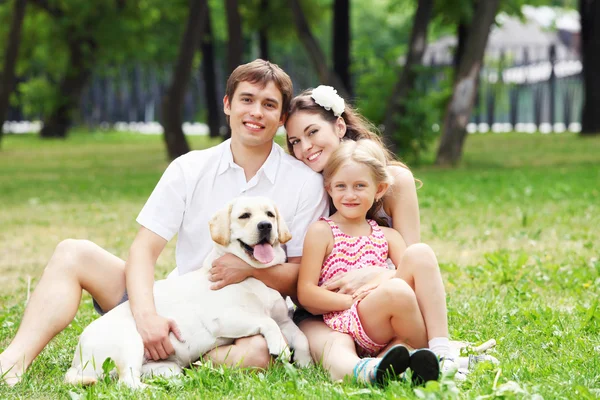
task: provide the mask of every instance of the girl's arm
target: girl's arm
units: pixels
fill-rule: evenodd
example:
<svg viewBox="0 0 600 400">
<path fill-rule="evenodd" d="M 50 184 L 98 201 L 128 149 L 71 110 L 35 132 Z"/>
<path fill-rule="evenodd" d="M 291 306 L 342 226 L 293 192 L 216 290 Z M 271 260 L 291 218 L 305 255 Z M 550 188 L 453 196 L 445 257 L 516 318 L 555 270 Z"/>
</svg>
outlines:
<svg viewBox="0 0 600 400">
<path fill-rule="evenodd" d="M 306 310 L 315 315 L 323 314 L 329 312 L 346 310 L 351 307 L 353 300 L 352 296 L 348 294 L 342 294 L 333 292 L 318 286 L 322 265 L 326 257 L 333 247 L 333 237 L 329 226 L 326 222 L 318 221 L 310 225 L 304 241 L 302 259 L 298 279 L 298 299 L 300 303 Z"/>
<path fill-rule="evenodd" d="M 394 178 L 394 182 L 384 197 L 384 209 L 388 215 L 392 218 L 392 227 L 400 233 L 407 245 L 414 244 L 420 242 L 420 221 L 418 201 L 415 182 L 413 175 L 409 170 L 399 166 L 389 166 L 388 170 Z"/>
</svg>

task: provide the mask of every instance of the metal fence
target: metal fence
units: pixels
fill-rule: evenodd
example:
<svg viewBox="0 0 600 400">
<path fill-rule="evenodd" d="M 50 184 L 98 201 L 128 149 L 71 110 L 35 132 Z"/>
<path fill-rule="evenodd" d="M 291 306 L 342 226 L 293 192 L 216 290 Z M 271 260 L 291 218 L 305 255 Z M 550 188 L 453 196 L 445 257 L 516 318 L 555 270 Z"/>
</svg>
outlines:
<svg viewBox="0 0 600 400">
<path fill-rule="evenodd" d="M 537 131 L 548 132 L 579 131 L 583 96 L 581 65 L 578 54 L 561 46 L 553 44 L 546 47 L 496 49 L 487 53 L 485 62 L 480 74 L 479 87 L 474 110 L 468 129 L 470 132 Z M 429 59 L 428 65 L 440 71 L 449 66 L 449 59 L 438 62 L 434 59 Z M 434 87 L 439 88 L 440 77 L 432 79 L 431 91 Z"/>
</svg>

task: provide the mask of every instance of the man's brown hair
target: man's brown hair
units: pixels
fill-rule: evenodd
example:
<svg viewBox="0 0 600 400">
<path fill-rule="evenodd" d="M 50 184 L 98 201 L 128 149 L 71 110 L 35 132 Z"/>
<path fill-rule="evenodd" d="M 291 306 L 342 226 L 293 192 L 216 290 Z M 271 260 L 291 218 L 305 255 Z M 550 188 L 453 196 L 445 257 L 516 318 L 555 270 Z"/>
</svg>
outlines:
<svg viewBox="0 0 600 400">
<path fill-rule="evenodd" d="M 269 82 L 273 81 L 282 94 L 282 117 L 287 116 L 290 103 L 293 96 L 293 85 L 290 77 L 277 65 L 261 59 L 257 59 L 249 63 L 238 66 L 231 74 L 227 80 L 226 89 L 226 95 L 231 103 L 236 89 L 240 82 L 248 82 L 254 84 L 260 84 L 263 89 Z"/>
</svg>

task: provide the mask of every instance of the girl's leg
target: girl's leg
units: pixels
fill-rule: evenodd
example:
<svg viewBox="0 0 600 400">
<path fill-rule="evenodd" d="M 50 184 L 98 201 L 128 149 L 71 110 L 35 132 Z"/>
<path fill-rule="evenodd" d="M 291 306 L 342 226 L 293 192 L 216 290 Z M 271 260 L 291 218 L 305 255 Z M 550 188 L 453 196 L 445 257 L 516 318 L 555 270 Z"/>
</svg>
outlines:
<svg viewBox="0 0 600 400">
<path fill-rule="evenodd" d="M 322 319 L 318 318 L 310 318 L 303 321 L 299 324 L 299 328 L 307 337 L 313 359 L 316 363 L 322 362 L 323 366 L 329 373 L 332 380 L 335 381 L 341 380 L 346 376 L 352 376 L 354 367 L 360 360 L 357 354 L 354 341 L 350 335 L 334 331 L 324 323 Z"/>
<path fill-rule="evenodd" d="M 448 327 L 445 289 L 436 256 L 431 247 L 422 243 L 410 245 L 403 255 L 397 270 L 396 277 L 402 279 L 407 282 L 414 291 L 425 323 L 429 340 L 436 338 L 448 338 Z"/>
<path fill-rule="evenodd" d="M 366 296 L 360 303 L 358 307 L 358 314 L 366 334 L 376 343 L 387 343 L 393 340 L 397 340 L 414 348 L 420 348 L 427 347 L 427 333 L 424 320 L 422 315 L 413 289 L 403 280 L 394 278 L 382 284 Z"/>
</svg>

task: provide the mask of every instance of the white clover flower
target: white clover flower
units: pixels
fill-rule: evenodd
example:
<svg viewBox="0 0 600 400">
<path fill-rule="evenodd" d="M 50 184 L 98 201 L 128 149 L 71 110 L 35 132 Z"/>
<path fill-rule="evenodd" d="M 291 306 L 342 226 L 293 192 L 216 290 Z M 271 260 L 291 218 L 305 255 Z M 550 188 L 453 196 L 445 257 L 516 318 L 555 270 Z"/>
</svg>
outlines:
<svg viewBox="0 0 600 400">
<path fill-rule="evenodd" d="M 312 91 L 311 96 L 317 104 L 329 111 L 329 110 L 333 111 L 333 114 L 337 117 L 341 116 L 344 111 L 345 107 L 345 103 L 344 99 L 337 94 L 337 90 L 330 86 L 320 85 Z"/>
</svg>

